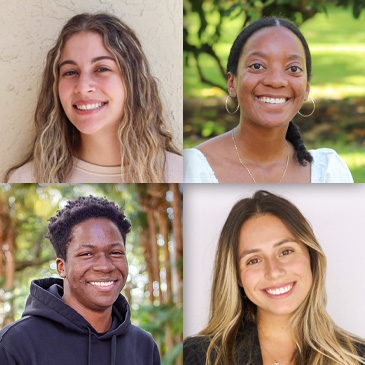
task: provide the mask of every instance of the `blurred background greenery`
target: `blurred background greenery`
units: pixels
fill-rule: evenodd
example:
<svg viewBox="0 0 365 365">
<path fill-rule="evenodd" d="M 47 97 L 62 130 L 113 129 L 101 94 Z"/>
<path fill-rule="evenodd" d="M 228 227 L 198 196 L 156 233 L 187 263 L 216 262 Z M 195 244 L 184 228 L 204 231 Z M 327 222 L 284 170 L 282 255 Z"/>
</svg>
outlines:
<svg viewBox="0 0 365 365">
<path fill-rule="evenodd" d="M 20 318 L 28 295 L 30 283 L 33 279 L 53 276 L 58 277 L 55 261 L 55 252 L 49 240 L 45 238 L 49 218 L 66 205 L 67 200 L 72 200 L 79 196 L 93 195 L 107 198 L 123 208 L 127 217 L 132 222 L 132 229 L 127 238 L 126 248 L 129 265 L 129 273 L 126 285 L 122 293 L 130 302 L 132 323 L 150 332 L 159 346 L 163 364 L 182 364 L 182 334 L 183 330 L 182 305 L 182 191 L 178 184 L 59 184 L 55 185 L 43 184 L 0 184 L 0 328 Z"/>
<path fill-rule="evenodd" d="M 299 27 L 308 42 L 312 57 L 312 76 L 310 96 L 316 101 L 316 111 L 310 118 L 303 118 L 297 115 L 293 120 L 300 128 L 304 142 L 308 149 L 326 147 L 335 149 L 345 161 L 352 172 L 355 182 L 365 182 L 365 71 L 364 67 L 365 51 L 365 43 L 364 0 L 250 0 L 246 1 L 184 0 L 184 148 L 190 148 L 237 125 L 239 120 L 237 115 L 228 115 L 225 109 L 225 100 L 227 95 L 225 67 L 230 49 L 236 37 L 244 26 L 264 16 L 277 15 L 290 19 Z M 310 113 L 312 107 L 311 103 L 305 103 L 301 111 L 306 114 Z"/>
</svg>

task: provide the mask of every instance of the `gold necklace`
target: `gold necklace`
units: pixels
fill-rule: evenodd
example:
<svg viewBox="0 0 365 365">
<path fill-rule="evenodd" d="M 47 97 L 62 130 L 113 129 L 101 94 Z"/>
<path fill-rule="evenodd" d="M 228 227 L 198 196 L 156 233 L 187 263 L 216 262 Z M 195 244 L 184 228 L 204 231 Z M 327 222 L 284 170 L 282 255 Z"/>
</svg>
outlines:
<svg viewBox="0 0 365 365">
<path fill-rule="evenodd" d="M 246 170 L 252 179 L 254 183 L 257 183 L 254 177 L 247 166 L 244 164 L 240 156 L 236 143 L 234 135 L 234 128 L 232 131 L 232 137 L 235 148 L 239 161 L 241 164 Z M 289 150 L 289 146 L 286 140 L 285 141 L 286 145 L 288 154 L 287 153 L 286 165 L 282 176 L 279 182 L 280 184 L 284 178 L 285 175 L 288 167 L 290 157 Z M 278 363 L 275 365 L 279 365 Z"/>
</svg>

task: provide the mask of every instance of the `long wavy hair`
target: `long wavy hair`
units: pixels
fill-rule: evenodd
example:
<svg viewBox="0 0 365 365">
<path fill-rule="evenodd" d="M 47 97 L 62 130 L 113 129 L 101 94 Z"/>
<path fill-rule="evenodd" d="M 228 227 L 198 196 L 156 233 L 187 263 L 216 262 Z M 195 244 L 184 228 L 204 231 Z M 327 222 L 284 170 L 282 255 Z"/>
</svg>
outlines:
<svg viewBox="0 0 365 365">
<path fill-rule="evenodd" d="M 59 73 L 59 66 L 65 42 L 73 35 L 80 32 L 96 32 L 103 37 L 105 47 L 115 58 L 122 74 L 126 97 L 122 116 L 117 133 L 120 145 L 121 165 L 128 165 L 128 182 L 164 182 L 165 151 L 181 155 L 172 142 L 172 134 L 163 127 L 163 114 L 156 81 L 151 74 L 148 62 L 142 50 L 140 42 L 133 31 L 117 17 L 105 13 L 93 14 L 84 13 L 72 17 L 64 26 L 54 46 L 47 55 L 46 64 L 43 74 L 42 83 L 35 114 L 35 139 L 31 150 L 21 163 L 9 169 L 6 175 L 7 182 L 12 171 L 28 162 L 33 161 L 35 178 L 37 182 L 66 182 L 70 176 L 73 164 L 73 152 L 80 142 L 80 133 L 68 119 L 61 105 L 58 93 Z"/>
<path fill-rule="evenodd" d="M 365 342 L 338 327 L 329 316 L 326 310 L 326 294 L 325 287 L 326 265 L 326 258 L 308 222 L 294 205 L 285 199 L 265 191 L 257 191 L 252 198 L 247 198 L 239 201 L 232 209 L 225 223 L 220 236 L 216 253 L 211 294 L 209 324 L 197 335 L 206 336 L 210 341 L 206 358 L 206 364 L 235 364 L 239 357 L 241 344 L 236 342 L 238 330 L 244 331 L 246 323 L 256 323 L 256 305 L 249 300 L 245 294 L 243 288 L 239 286 L 238 251 L 240 230 L 243 224 L 250 219 L 257 216 L 268 214 L 278 217 L 295 236 L 308 247 L 313 280 L 311 288 L 307 296 L 291 317 L 291 322 L 295 338 L 296 350 L 293 358 L 297 365 L 309 364 L 314 365 L 334 364 L 353 365 L 365 362 L 358 354 L 355 347 L 356 343 Z"/>
<path fill-rule="evenodd" d="M 281 26 L 286 28 L 298 37 L 304 49 L 306 62 L 307 80 L 309 82 L 312 75 L 311 54 L 307 43 L 303 35 L 295 25 L 289 21 L 281 18 L 273 17 L 264 17 L 252 23 L 243 29 L 237 37 L 232 46 L 227 64 L 227 73 L 229 72 L 236 76 L 237 76 L 237 68 L 241 53 L 247 41 L 253 34 L 262 29 L 268 27 L 274 27 Z M 298 162 L 303 166 L 313 161 L 313 158 L 307 150 L 301 138 L 301 135 L 297 126 L 290 120 L 286 135 L 286 139 L 291 142 L 295 150 L 295 156 Z"/>
</svg>

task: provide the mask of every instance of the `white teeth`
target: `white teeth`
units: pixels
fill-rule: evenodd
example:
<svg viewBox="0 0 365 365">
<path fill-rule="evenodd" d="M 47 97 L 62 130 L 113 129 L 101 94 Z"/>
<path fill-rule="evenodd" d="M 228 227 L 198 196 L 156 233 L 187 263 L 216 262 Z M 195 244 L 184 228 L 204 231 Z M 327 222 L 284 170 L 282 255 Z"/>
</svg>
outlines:
<svg viewBox="0 0 365 365">
<path fill-rule="evenodd" d="M 79 105 L 75 105 L 77 109 L 82 110 L 93 110 L 99 108 L 105 104 L 106 103 L 97 103 L 95 104 Z"/>
<path fill-rule="evenodd" d="M 283 294 L 289 291 L 293 286 L 293 284 L 289 284 L 291 285 L 287 285 L 287 286 L 275 289 L 265 289 L 266 292 L 272 295 L 278 295 Z"/>
<path fill-rule="evenodd" d="M 88 282 L 92 285 L 104 287 L 112 285 L 115 282 L 111 281 L 108 281 L 110 282 Z"/>
<path fill-rule="evenodd" d="M 286 101 L 286 99 L 284 98 L 274 98 L 264 97 L 260 97 L 259 100 L 266 103 L 279 104 L 285 103 Z"/>
</svg>

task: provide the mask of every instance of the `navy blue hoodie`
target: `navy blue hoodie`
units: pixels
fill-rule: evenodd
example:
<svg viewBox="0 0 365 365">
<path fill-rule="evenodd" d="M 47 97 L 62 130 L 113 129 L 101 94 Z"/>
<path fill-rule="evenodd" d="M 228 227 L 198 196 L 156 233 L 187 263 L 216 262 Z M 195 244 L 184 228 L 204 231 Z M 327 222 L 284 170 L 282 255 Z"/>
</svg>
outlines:
<svg viewBox="0 0 365 365">
<path fill-rule="evenodd" d="M 0 364 L 41 365 L 106 365 L 110 364 L 145 365 L 156 365 L 160 364 L 159 352 L 156 344 L 149 333 L 131 324 L 129 304 L 123 296 L 119 295 L 113 306 L 112 311 L 113 320 L 111 328 L 105 333 L 97 333 L 93 327 L 78 313 L 63 301 L 63 279 L 48 278 L 32 281 L 26 307 L 21 319 L 6 327 L 0 331 Z"/>
</svg>

